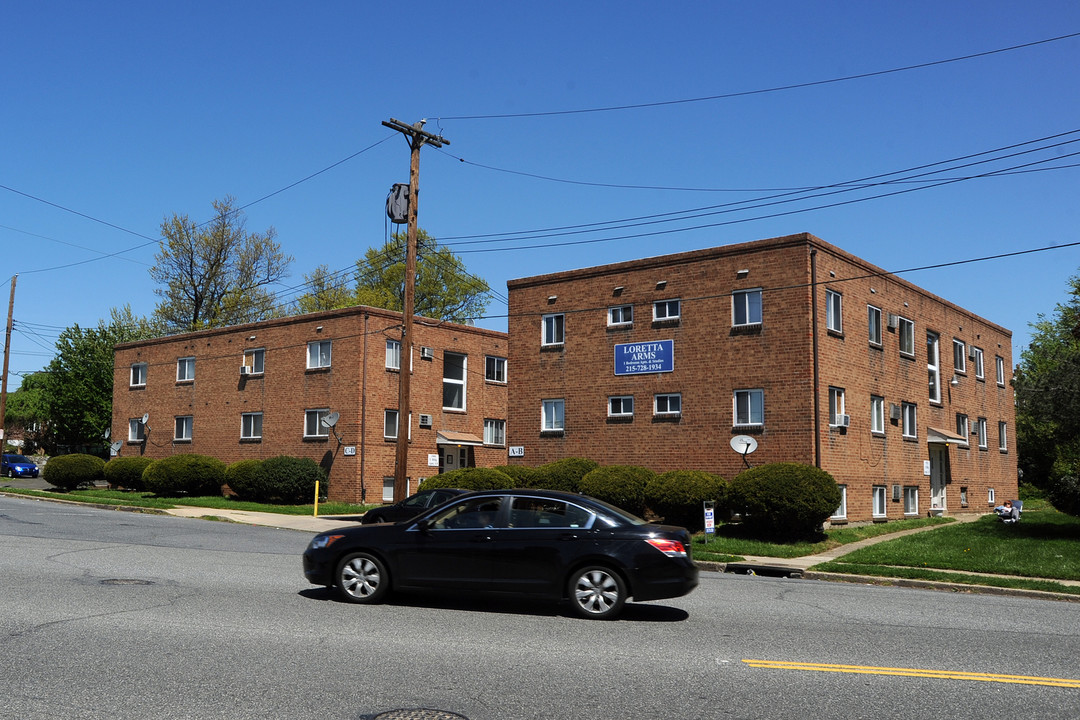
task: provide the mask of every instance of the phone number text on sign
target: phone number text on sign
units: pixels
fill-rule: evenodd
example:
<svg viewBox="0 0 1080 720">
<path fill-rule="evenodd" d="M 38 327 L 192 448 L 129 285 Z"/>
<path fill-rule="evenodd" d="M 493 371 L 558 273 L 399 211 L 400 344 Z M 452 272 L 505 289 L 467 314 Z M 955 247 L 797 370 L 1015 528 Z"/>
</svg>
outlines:
<svg viewBox="0 0 1080 720">
<path fill-rule="evenodd" d="M 614 375 L 646 374 L 650 373 L 673 372 L 674 364 L 673 339 L 656 341 L 619 344 L 614 346 Z"/>
</svg>

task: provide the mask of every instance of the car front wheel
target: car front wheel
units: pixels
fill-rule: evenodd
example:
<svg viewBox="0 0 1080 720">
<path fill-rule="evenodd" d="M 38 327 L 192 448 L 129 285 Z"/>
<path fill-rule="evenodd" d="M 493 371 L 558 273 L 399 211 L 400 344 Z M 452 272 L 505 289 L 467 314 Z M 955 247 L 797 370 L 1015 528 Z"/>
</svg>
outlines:
<svg viewBox="0 0 1080 720">
<path fill-rule="evenodd" d="M 339 562 L 335 576 L 335 583 L 341 595 L 345 600 L 356 603 L 377 603 L 384 597 L 389 588 L 389 576 L 382 561 L 370 553 L 358 552 L 347 555 Z"/>
<path fill-rule="evenodd" d="M 619 574 L 609 568 L 601 566 L 587 566 L 573 573 L 568 583 L 568 592 L 573 609 L 579 616 L 590 619 L 610 619 L 616 617 L 621 611 L 627 598 L 627 592 L 625 583 Z"/>
</svg>

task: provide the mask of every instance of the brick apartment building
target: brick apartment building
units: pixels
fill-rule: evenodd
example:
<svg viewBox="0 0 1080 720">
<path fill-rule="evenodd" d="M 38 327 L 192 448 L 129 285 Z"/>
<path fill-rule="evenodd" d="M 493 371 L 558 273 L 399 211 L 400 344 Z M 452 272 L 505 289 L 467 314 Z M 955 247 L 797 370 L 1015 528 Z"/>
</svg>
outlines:
<svg viewBox="0 0 1080 720">
<path fill-rule="evenodd" d="M 635 464 L 657 470 L 702 469 L 731 478 L 747 465 L 781 461 L 815 464 L 834 475 L 845 496 L 832 522 L 884 520 L 934 513 L 984 512 L 1017 492 L 1010 332 L 811 235 L 789 236 L 509 281 L 509 357 L 515 371 L 508 404 L 510 461 L 534 466 L 567 456 L 586 456 L 604 464 Z M 744 457 L 733 449 L 732 440 L 746 436 L 756 440 L 756 451 Z"/>
<path fill-rule="evenodd" d="M 182 453 L 203 453 L 229 463 L 242 459 L 288 455 L 312 458 L 328 471 L 330 500 L 378 502 L 393 499 L 402 313 L 360 306 L 117 345 L 115 351 L 112 438 L 122 440 L 121 455 L 140 454 L 155 458 Z M 503 333 L 417 317 L 415 321 L 411 387 L 410 447 L 407 473 L 412 493 L 422 478 L 458 466 L 492 466 L 505 463 L 507 335 Z M 335 413 L 339 416 L 332 428 L 321 421 Z"/>
</svg>

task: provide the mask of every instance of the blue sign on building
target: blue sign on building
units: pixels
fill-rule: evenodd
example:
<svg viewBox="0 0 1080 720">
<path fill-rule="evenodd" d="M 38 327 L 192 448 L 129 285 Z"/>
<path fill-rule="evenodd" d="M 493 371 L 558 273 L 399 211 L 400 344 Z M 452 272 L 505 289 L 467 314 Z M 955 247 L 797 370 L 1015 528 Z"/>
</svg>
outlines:
<svg viewBox="0 0 1080 720">
<path fill-rule="evenodd" d="M 616 376 L 622 375 L 643 374 L 667 372 L 673 372 L 674 362 L 673 340 L 661 340 L 645 342 L 619 344 L 614 346 L 614 372 Z"/>
</svg>

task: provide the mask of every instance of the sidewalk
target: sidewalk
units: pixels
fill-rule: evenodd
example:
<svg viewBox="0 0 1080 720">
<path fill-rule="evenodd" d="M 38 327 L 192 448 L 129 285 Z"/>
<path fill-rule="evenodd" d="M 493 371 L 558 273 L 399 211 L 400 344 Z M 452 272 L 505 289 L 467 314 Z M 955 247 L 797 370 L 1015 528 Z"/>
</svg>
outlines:
<svg viewBox="0 0 1080 720">
<path fill-rule="evenodd" d="M 216 518 L 240 524 L 263 526 L 317 533 L 340 527 L 359 524 L 360 515 L 335 516 L 289 515 L 239 510 L 228 510 L 189 506 L 179 506 L 163 511 L 166 514 L 180 517 L 197 518 Z"/>
</svg>

